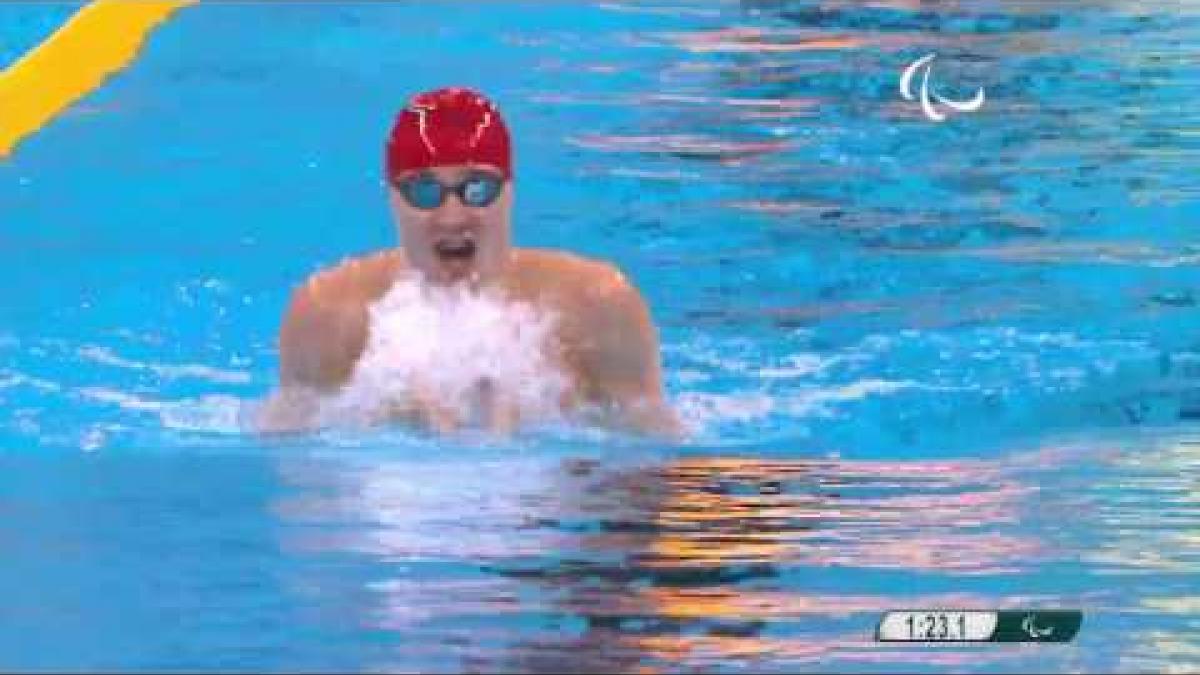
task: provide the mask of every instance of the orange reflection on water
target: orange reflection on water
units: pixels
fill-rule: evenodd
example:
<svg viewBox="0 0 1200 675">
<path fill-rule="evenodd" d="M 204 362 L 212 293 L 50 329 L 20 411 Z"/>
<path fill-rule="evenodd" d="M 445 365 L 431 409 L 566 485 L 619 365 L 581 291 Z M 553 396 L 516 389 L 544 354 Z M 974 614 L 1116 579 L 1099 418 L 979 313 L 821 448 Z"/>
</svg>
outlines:
<svg viewBox="0 0 1200 675">
<path fill-rule="evenodd" d="M 809 31 L 793 30 L 785 31 L 743 27 L 732 27 L 714 30 L 663 34 L 661 37 L 685 50 L 696 53 L 722 52 L 727 53 L 747 52 L 758 53 L 770 53 L 824 50 L 841 50 L 858 48 L 864 44 L 863 38 L 840 35 L 826 35 Z"/>
<path fill-rule="evenodd" d="M 716 457 L 680 460 L 657 471 L 665 496 L 653 516 L 657 535 L 650 540 L 638 563 L 649 568 L 709 568 L 730 565 L 761 564 L 815 567 L 852 565 L 861 568 L 925 569 L 942 573 L 990 574 L 1014 571 L 1038 556 L 1039 546 L 1025 536 L 989 531 L 996 526 L 1017 522 L 1022 504 L 1036 492 L 980 462 L 874 462 L 827 465 L 800 462 Z"/>
<path fill-rule="evenodd" d="M 366 624 L 453 650 L 482 669 L 537 671 L 566 667 L 624 672 L 656 672 L 767 660 L 774 664 L 906 662 L 908 652 L 872 642 L 879 612 L 899 606 L 987 607 L 1030 600 L 959 593 L 918 593 L 899 588 L 870 593 L 811 588 L 797 574 L 823 585 L 862 570 L 886 569 L 948 577 L 1009 573 L 1044 558 L 1041 544 L 1015 526 L 1034 491 L 1006 464 L 975 460 L 865 461 L 770 459 L 718 455 L 666 459 L 647 465 L 609 467 L 597 462 L 492 467 L 454 462 L 353 468 L 331 481 L 327 469 L 297 475 L 323 495 L 317 502 L 291 502 L 279 515 L 308 522 L 361 520 L 342 538 L 308 542 L 374 556 L 398 565 L 396 577 L 370 581 L 370 606 L 357 608 Z M 935 658 L 923 653 L 913 663 L 959 665 L 979 658 L 978 652 L 939 651 Z M 1015 460 L 1032 465 L 1056 464 L 1055 457 L 1044 453 Z M 480 617 L 497 618 L 497 631 L 478 626 Z"/>
<path fill-rule="evenodd" d="M 1005 574 L 1038 557 L 1040 546 L 1030 537 L 991 529 L 1015 522 L 1032 491 L 1000 466 L 980 461 L 856 462 L 772 460 L 717 456 L 674 460 L 628 483 L 639 494 L 656 495 L 650 517 L 655 526 L 642 534 L 641 553 L 626 558 L 657 583 L 600 587 L 569 594 L 568 608 L 591 616 L 652 617 L 665 628 L 607 633 L 607 647 L 636 654 L 645 672 L 714 664 L 769 662 L 775 664 L 905 662 L 959 666 L 981 660 L 979 652 L 947 650 L 917 655 L 873 642 L 872 628 L 880 612 L 899 606 L 994 607 L 996 600 L 970 594 L 864 595 L 807 592 L 775 576 L 788 570 L 817 570 L 828 567 L 924 570 L 941 575 Z M 626 537 L 620 543 L 628 551 L 640 537 Z M 614 541 L 597 536 L 589 544 L 602 547 Z M 731 574 L 751 581 L 718 581 Z M 777 628 L 769 635 L 762 632 L 767 624 Z"/>
</svg>

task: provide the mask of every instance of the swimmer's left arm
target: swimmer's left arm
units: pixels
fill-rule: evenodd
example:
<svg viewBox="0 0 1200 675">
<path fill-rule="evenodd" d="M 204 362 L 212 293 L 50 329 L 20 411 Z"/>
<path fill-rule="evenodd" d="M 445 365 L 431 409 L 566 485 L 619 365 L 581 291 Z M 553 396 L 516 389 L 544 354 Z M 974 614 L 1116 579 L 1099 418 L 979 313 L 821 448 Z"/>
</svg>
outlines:
<svg viewBox="0 0 1200 675">
<path fill-rule="evenodd" d="M 590 287 L 585 311 L 583 348 L 580 353 L 581 368 L 593 401 L 614 408 L 620 423 L 642 432 L 677 439 L 684 434 L 675 413 L 665 400 L 658 337 L 645 302 L 640 294 L 617 270 L 609 268 L 599 282 Z"/>
</svg>

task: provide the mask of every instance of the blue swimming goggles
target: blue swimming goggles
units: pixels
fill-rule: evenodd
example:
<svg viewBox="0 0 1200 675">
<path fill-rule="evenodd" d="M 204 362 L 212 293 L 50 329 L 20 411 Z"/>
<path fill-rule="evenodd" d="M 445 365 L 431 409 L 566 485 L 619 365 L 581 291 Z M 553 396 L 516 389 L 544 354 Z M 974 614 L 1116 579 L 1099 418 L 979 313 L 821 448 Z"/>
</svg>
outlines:
<svg viewBox="0 0 1200 675">
<path fill-rule="evenodd" d="M 394 184 L 409 205 L 417 209 L 430 210 L 440 207 L 445 201 L 447 193 L 453 192 L 465 206 L 476 208 L 486 207 L 493 203 L 501 193 L 505 179 L 497 174 L 485 171 L 472 171 L 463 181 L 456 185 L 446 185 L 437 180 L 431 173 L 423 172 L 401 179 L 394 180 Z"/>
</svg>

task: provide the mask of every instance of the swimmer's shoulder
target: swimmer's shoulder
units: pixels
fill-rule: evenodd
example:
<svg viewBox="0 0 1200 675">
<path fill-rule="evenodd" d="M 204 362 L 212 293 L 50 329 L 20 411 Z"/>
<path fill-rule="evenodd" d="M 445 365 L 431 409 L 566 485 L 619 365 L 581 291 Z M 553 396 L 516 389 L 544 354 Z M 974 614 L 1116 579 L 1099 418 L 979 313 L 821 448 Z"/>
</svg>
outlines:
<svg viewBox="0 0 1200 675">
<path fill-rule="evenodd" d="M 348 378 L 358 357 L 365 346 L 368 329 L 368 307 L 382 296 L 408 267 L 402 252 L 395 250 L 385 250 L 367 255 L 346 259 L 336 265 L 315 273 L 294 291 L 281 328 L 279 339 L 282 381 L 287 384 L 299 384 L 320 388 L 337 386 Z"/>
<path fill-rule="evenodd" d="M 398 249 L 387 249 L 361 256 L 344 259 L 336 265 L 321 270 L 309 277 L 301 287 L 296 290 L 293 302 L 316 307 L 331 308 L 349 305 L 367 305 L 381 297 L 409 268 L 403 252 Z"/>
<path fill-rule="evenodd" d="M 525 286 L 566 292 L 573 296 L 584 298 L 599 299 L 613 294 L 636 293 L 636 290 L 619 268 L 611 262 L 591 258 L 561 250 L 524 248 L 516 250 L 519 274 Z"/>
<path fill-rule="evenodd" d="M 679 437 L 680 426 L 674 413 L 664 401 L 661 360 L 657 332 L 644 297 L 615 264 L 563 251 L 523 249 L 519 259 L 525 274 L 540 276 L 540 286 L 554 298 L 559 310 L 564 363 L 572 372 L 575 386 L 583 400 L 600 404 L 603 410 L 615 405 L 615 421 L 619 424 L 669 437 Z"/>
</svg>

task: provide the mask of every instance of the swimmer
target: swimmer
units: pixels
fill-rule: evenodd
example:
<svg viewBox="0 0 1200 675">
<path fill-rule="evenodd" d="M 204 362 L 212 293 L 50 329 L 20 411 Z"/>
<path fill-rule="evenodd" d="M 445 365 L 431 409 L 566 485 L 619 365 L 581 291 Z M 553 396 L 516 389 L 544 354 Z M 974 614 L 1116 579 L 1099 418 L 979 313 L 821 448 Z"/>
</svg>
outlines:
<svg viewBox="0 0 1200 675">
<path fill-rule="evenodd" d="M 478 93 L 463 88 L 447 88 L 416 95 L 397 116 L 386 144 L 385 167 L 389 202 L 402 245 L 350 260 L 315 274 L 294 292 L 280 331 L 280 386 L 259 412 L 259 428 L 265 431 L 303 430 L 317 426 L 320 400 L 338 393 L 354 378 L 371 335 L 371 308 L 399 282 L 416 283 L 427 289 L 462 288 L 468 293 L 489 293 L 539 309 L 556 318 L 544 355 L 567 383 L 557 404 L 563 414 L 589 413 L 599 423 L 672 438 L 681 432 L 678 420 L 664 398 L 658 337 L 642 295 L 613 265 L 560 251 L 512 247 L 510 217 L 515 193 L 509 133 L 497 108 Z M 450 432 L 467 424 L 452 401 L 439 400 L 437 391 L 413 382 L 408 399 L 395 405 L 393 419 Z M 481 378 L 477 393 L 485 408 L 479 425 L 505 434 L 521 422 L 513 391 L 499 391 L 493 382 Z"/>
</svg>

